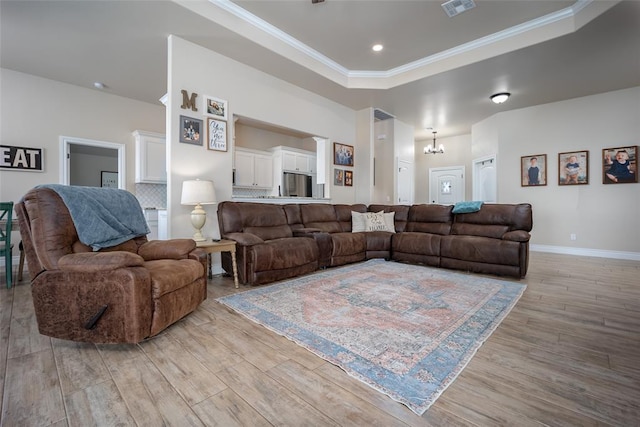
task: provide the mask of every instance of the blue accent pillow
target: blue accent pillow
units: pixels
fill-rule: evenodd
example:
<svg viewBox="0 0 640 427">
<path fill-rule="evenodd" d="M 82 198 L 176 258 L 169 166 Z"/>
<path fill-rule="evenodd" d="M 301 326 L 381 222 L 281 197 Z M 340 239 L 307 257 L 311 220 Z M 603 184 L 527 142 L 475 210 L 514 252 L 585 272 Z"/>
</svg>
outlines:
<svg viewBox="0 0 640 427">
<path fill-rule="evenodd" d="M 455 204 L 452 212 L 455 214 L 464 213 L 470 213 L 479 211 L 483 203 L 482 201 L 462 201 L 464 202 L 459 202 Z"/>
</svg>

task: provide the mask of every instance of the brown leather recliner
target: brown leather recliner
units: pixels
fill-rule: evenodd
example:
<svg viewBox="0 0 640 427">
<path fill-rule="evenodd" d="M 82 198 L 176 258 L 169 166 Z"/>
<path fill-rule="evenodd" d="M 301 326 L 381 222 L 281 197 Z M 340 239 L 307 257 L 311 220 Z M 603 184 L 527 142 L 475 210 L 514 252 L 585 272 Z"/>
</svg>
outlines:
<svg viewBox="0 0 640 427">
<path fill-rule="evenodd" d="M 58 194 L 49 188 L 36 188 L 29 191 L 16 206 L 16 210 L 27 259 L 36 317 L 40 334 L 68 340 L 102 343 L 136 343 L 155 335 L 196 309 L 206 297 L 206 252 L 196 248 L 192 239 L 177 239 L 165 241 L 147 241 L 146 236 L 138 237 L 113 247 L 94 252 L 80 241 L 69 211 Z"/>
</svg>

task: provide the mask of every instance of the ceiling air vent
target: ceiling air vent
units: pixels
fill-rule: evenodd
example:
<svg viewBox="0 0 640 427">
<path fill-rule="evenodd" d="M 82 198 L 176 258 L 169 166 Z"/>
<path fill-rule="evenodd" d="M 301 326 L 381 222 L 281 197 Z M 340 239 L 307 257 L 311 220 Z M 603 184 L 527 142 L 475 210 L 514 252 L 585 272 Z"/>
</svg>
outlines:
<svg viewBox="0 0 640 427">
<path fill-rule="evenodd" d="M 453 17 L 459 14 L 475 7 L 475 4 L 473 0 L 451 0 L 446 2 L 441 5 L 449 17 Z"/>
<path fill-rule="evenodd" d="M 382 110 L 378 109 L 374 109 L 374 115 L 375 121 L 379 121 L 384 120 L 395 118 L 395 117 L 388 113 Z"/>
</svg>

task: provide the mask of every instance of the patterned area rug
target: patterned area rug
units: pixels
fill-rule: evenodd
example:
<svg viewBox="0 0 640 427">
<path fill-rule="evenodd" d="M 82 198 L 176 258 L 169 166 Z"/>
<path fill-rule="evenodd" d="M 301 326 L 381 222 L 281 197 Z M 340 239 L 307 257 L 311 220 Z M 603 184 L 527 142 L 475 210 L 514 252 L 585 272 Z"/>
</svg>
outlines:
<svg viewBox="0 0 640 427">
<path fill-rule="evenodd" d="M 517 302 L 526 287 L 522 284 L 457 273 L 441 269 L 376 260 L 328 270 L 217 299 L 222 303 L 260 324 L 290 339 L 328 361 L 340 367 L 349 374 L 404 404 L 417 414 L 422 415 L 456 377 Z"/>
</svg>

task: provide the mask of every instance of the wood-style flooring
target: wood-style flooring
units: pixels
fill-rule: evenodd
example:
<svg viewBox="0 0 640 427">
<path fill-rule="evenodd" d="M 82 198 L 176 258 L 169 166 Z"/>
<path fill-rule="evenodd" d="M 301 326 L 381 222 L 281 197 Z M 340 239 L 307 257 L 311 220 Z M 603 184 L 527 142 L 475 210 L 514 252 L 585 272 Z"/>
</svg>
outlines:
<svg viewBox="0 0 640 427">
<path fill-rule="evenodd" d="M 304 349 L 233 312 L 215 301 L 216 297 L 236 292 L 231 278 L 218 277 L 209 282 L 209 298 L 193 313 L 156 337 L 136 345 L 94 345 L 52 339 L 38 334 L 28 282 L 24 281 L 8 291 L 1 276 L 0 303 L 0 425 L 5 426 L 190 426 L 328 426 L 454 426 L 458 425 L 555 426 L 640 426 L 640 262 L 549 254 L 533 252 L 526 280 L 528 287 L 520 301 L 461 374 L 422 417 Z"/>
</svg>

